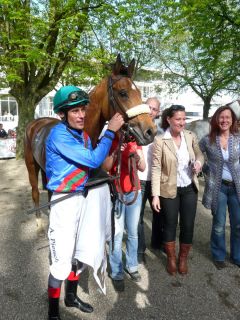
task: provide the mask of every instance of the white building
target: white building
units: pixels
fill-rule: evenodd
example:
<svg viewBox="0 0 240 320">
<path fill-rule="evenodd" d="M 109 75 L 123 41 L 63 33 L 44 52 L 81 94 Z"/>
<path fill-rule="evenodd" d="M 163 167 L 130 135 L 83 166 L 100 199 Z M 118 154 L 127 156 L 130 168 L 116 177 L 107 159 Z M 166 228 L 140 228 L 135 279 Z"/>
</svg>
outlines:
<svg viewBox="0 0 240 320">
<path fill-rule="evenodd" d="M 187 119 L 187 123 L 193 120 L 203 119 L 203 101 L 193 90 L 189 89 L 182 93 L 175 93 L 171 94 L 167 93 L 166 86 L 165 82 L 161 80 L 160 81 L 142 82 L 135 81 L 137 87 L 141 90 L 143 101 L 145 101 L 149 97 L 157 97 L 161 102 L 161 109 L 163 110 L 173 104 L 177 104 L 182 105 L 185 107 Z M 218 95 L 213 98 L 211 102 L 211 108 L 209 112 L 209 116 L 212 116 L 216 109 L 221 106 L 231 102 L 238 98 L 230 95 Z M 157 88 L 161 88 L 161 92 L 159 95 Z"/>
<path fill-rule="evenodd" d="M 161 109 L 168 107 L 172 104 L 182 104 L 186 109 L 187 120 L 188 122 L 193 120 L 202 119 L 203 115 L 203 101 L 190 89 L 183 93 L 179 94 L 178 93 L 169 95 L 165 89 L 164 91 L 164 82 L 162 81 L 154 81 L 144 82 L 136 81 L 135 83 L 142 93 L 142 98 L 144 102 L 149 97 L 157 97 L 161 102 Z M 9 89 L 0 90 L 0 123 L 3 123 L 4 130 L 12 129 L 16 127 L 18 123 L 18 106 L 16 100 L 8 94 Z M 44 117 L 57 117 L 53 111 L 53 97 L 56 91 L 54 90 L 45 96 L 37 106 L 35 112 L 35 118 Z M 210 116 L 214 113 L 216 108 L 237 99 L 228 95 L 213 97 L 212 106 L 210 110 Z M 161 94 L 157 93 L 157 87 L 163 88 Z"/>
<path fill-rule="evenodd" d="M 0 123 L 3 123 L 3 128 L 7 131 L 16 127 L 18 123 L 18 106 L 16 101 L 15 98 L 9 95 L 9 89 L 3 89 L 1 90 L 0 91 Z"/>
</svg>

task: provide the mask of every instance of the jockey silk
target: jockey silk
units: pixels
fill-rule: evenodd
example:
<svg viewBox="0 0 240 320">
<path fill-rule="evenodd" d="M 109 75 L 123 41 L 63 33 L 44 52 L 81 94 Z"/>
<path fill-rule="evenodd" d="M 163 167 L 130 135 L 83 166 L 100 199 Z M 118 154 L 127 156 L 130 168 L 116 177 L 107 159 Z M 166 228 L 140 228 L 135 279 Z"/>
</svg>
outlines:
<svg viewBox="0 0 240 320">
<path fill-rule="evenodd" d="M 53 127 L 46 141 L 46 164 L 47 188 L 52 191 L 59 192 L 71 192 L 83 190 L 89 175 L 89 168 L 96 168 L 100 166 L 108 154 L 115 134 L 111 131 L 107 130 L 99 143 L 98 148 L 93 149 L 89 136 L 84 131 L 68 128 L 65 123 L 62 122 Z"/>
</svg>

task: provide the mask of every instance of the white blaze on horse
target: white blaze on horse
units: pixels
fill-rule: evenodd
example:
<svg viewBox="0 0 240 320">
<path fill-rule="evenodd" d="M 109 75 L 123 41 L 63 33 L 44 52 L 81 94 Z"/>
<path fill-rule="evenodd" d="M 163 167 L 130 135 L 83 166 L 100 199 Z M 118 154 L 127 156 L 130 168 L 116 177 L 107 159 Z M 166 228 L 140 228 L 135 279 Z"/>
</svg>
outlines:
<svg viewBox="0 0 240 320">
<path fill-rule="evenodd" d="M 127 67 L 123 64 L 119 54 L 113 66 L 111 75 L 103 79 L 90 93 L 90 103 L 87 109 L 84 129 L 90 137 L 94 147 L 106 121 L 108 121 L 117 111 L 123 115 L 125 122 L 125 128 L 127 133 L 134 137 L 138 145 L 146 145 L 152 142 L 156 133 L 156 127 L 149 115 L 149 107 L 142 105 L 141 93 L 132 80 L 132 77 L 135 66 L 135 59 Z M 45 141 L 52 127 L 57 124 L 59 120 L 47 117 L 31 121 L 28 125 L 25 132 L 24 150 L 25 160 L 29 176 L 29 180 L 32 188 L 32 197 L 36 210 L 36 215 L 38 228 L 42 229 L 41 213 L 39 209 L 39 203 L 38 174 L 41 169 L 43 177 L 45 179 Z"/>
</svg>

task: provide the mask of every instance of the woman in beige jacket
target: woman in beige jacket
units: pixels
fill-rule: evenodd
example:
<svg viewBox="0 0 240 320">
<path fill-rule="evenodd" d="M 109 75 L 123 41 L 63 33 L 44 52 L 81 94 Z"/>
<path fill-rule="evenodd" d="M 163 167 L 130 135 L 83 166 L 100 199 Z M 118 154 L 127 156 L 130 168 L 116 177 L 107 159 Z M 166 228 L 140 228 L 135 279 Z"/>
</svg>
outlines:
<svg viewBox="0 0 240 320">
<path fill-rule="evenodd" d="M 180 233 L 179 237 L 180 245 L 178 268 L 179 274 L 187 274 L 188 270 L 187 265 L 187 259 L 192 243 L 197 203 L 197 197 L 199 186 L 197 176 L 201 169 L 204 159 L 198 145 L 196 135 L 190 131 L 184 130 L 186 120 L 184 107 L 180 105 L 173 105 L 163 112 L 162 121 L 162 128 L 166 131 L 162 135 L 155 138 L 153 150 L 152 177 L 152 191 L 153 199 L 152 204 L 155 210 L 162 213 L 164 217 L 164 227 L 163 236 L 168 259 L 167 266 L 168 274 L 175 275 L 177 270 L 175 246 L 176 238 L 176 230 L 178 222 L 178 214 L 180 217 Z"/>
</svg>

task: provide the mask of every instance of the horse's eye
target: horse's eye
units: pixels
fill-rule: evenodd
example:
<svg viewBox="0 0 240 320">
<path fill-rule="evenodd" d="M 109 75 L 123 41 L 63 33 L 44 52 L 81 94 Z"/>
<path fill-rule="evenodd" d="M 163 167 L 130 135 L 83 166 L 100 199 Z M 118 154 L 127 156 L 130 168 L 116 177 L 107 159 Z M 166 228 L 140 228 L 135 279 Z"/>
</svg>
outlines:
<svg viewBox="0 0 240 320">
<path fill-rule="evenodd" d="M 119 91 L 119 95 L 123 98 L 128 98 L 128 94 L 126 90 L 123 89 Z"/>
</svg>

